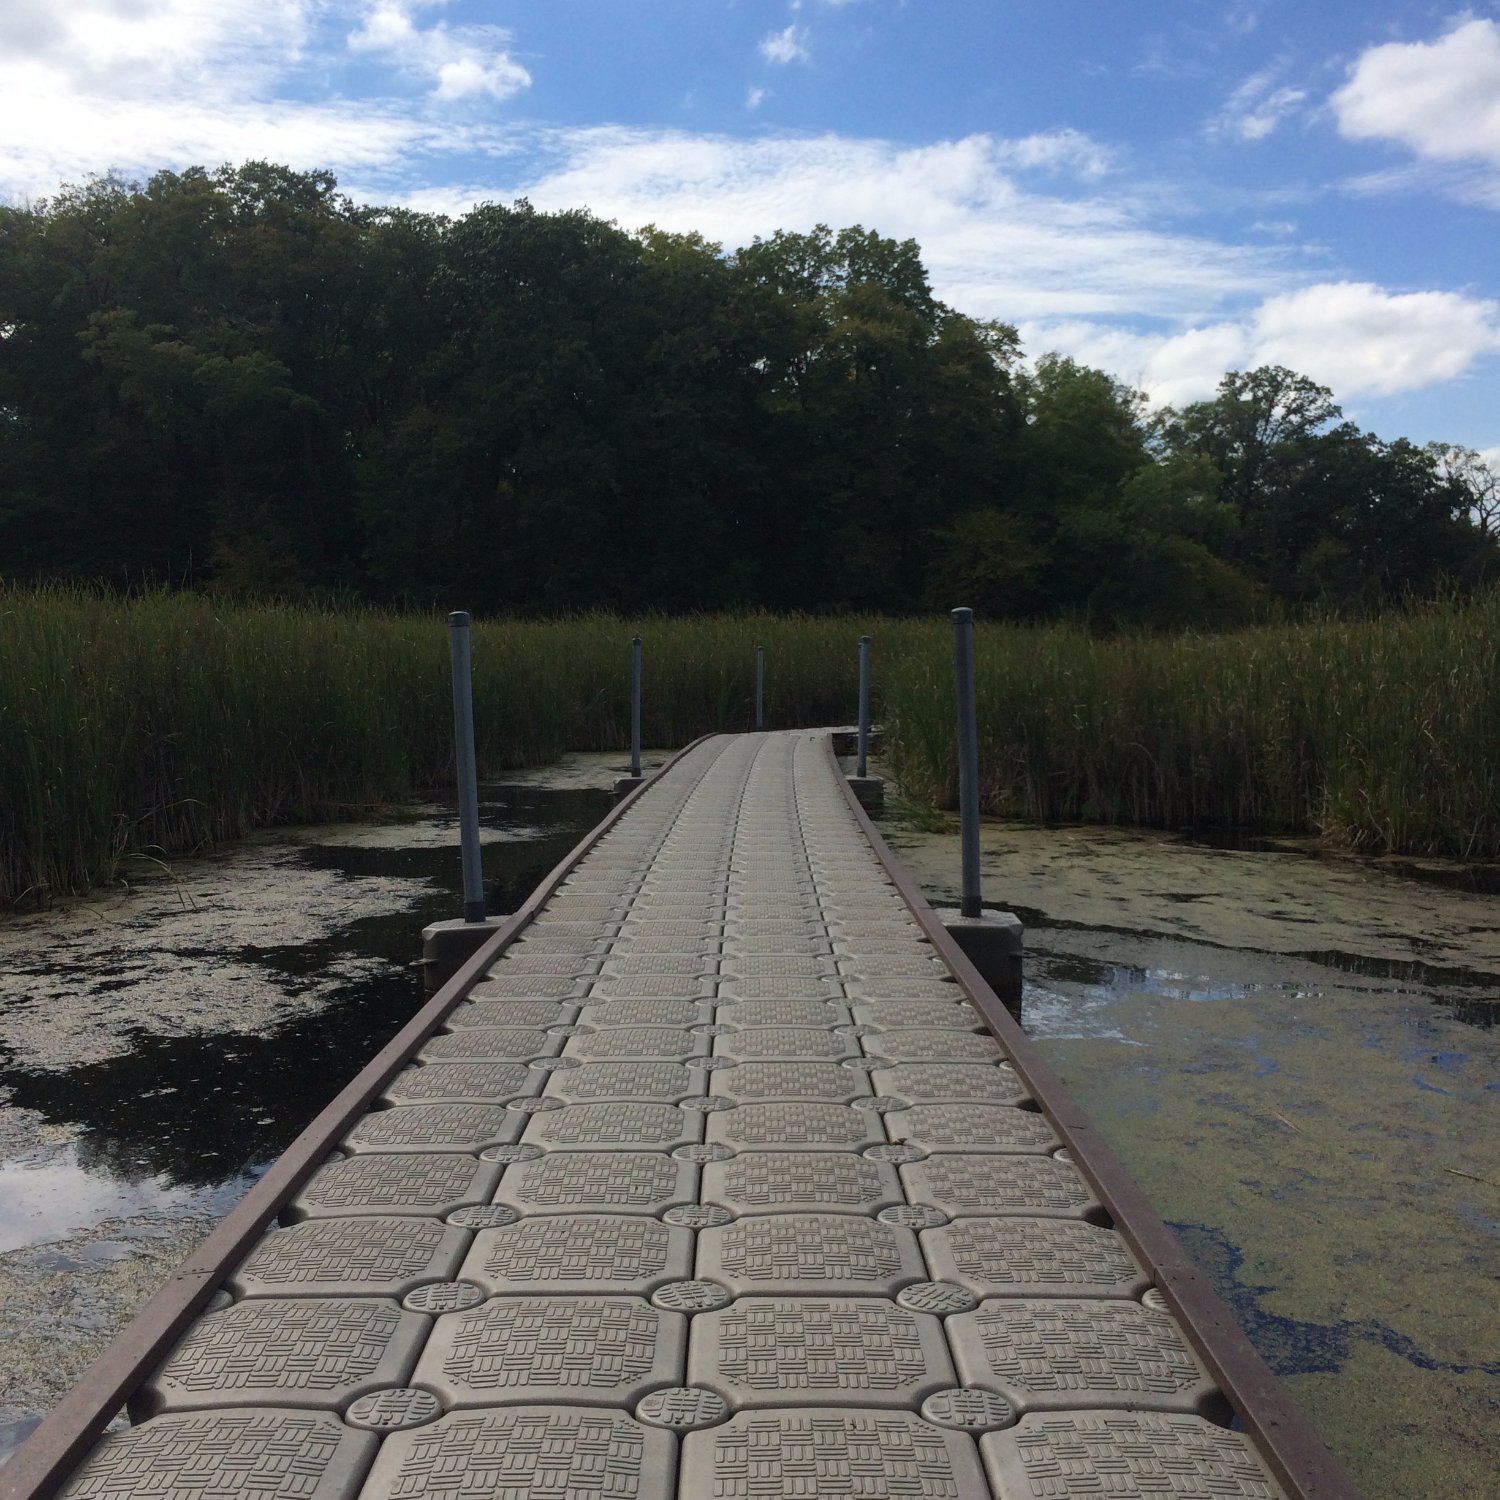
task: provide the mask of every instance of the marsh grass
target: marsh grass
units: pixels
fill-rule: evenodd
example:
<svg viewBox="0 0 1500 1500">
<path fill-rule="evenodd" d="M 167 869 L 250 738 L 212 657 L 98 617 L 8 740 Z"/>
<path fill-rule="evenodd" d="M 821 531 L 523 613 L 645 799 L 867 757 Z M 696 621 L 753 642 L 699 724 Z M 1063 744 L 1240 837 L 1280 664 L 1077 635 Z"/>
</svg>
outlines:
<svg viewBox="0 0 1500 1500">
<path fill-rule="evenodd" d="M 110 879 L 130 861 L 188 851 L 270 823 L 321 819 L 396 801 L 452 777 L 447 632 L 442 617 L 223 603 L 188 594 L 103 595 L 57 586 L 0 591 L 0 902 L 36 901 Z M 1375 621 L 1263 629 L 1230 636 L 1098 640 L 1073 627 L 980 626 L 977 639 L 984 804 L 989 811 L 1043 821 L 1084 820 L 1175 827 L 1310 830 L 1363 850 L 1500 855 L 1500 780 L 1492 767 L 1500 732 L 1500 593 L 1471 604 L 1435 606 Z M 885 726 L 885 756 L 909 797 L 932 808 L 954 802 L 951 637 L 947 619 L 892 621 L 754 615 L 627 620 L 592 614 L 558 621 L 478 622 L 472 639 L 481 773 L 546 762 L 569 749 L 624 750 L 628 731 L 628 640 L 637 631 L 645 642 L 643 739 L 659 746 L 751 725 L 755 645 L 767 648 L 766 715 L 771 728 L 849 722 L 854 714 L 855 640 L 866 629 L 875 637 L 875 710 Z"/>
</svg>

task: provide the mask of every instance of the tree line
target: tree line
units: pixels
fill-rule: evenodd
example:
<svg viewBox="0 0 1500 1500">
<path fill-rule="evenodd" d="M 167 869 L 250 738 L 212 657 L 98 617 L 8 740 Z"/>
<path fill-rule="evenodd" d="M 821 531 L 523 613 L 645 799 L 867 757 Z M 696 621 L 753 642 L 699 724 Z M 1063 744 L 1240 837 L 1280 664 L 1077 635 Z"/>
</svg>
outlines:
<svg viewBox="0 0 1500 1500">
<path fill-rule="evenodd" d="M 1369 608 L 1391 598 L 1475 585 L 1496 571 L 1495 478 L 1469 449 L 1378 439 L 1344 420 L 1329 390 L 1282 367 L 1227 373 L 1212 399 L 1157 412 L 1111 375 L 1053 354 L 1025 362 L 1014 326 L 968 317 L 935 299 L 917 246 L 858 227 L 775 234 L 731 253 L 695 234 L 623 230 L 582 210 L 543 214 L 526 202 L 482 205 L 459 219 L 352 203 L 330 174 L 260 163 L 154 174 L 143 186 L 103 175 L 35 204 L 0 206 L 0 577 L 208 587 L 228 592 L 545 614 L 571 610 L 859 609 L 901 613 L 966 602 L 993 617 L 1080 616 L 1103 626 L 1229 626 L 1287 607 Z"/>
</svg>

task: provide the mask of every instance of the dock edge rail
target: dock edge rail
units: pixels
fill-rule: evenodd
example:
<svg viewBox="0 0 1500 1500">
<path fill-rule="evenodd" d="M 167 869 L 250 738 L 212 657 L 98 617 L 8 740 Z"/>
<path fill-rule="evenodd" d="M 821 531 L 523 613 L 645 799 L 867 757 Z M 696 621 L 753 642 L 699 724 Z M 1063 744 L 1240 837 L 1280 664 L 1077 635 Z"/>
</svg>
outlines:
<svg viewBox="0 0 1500 1500">
<path fill-rule="evenodd" d="M 631 791 L 545 876 L 529 897 L 323 1109 L 138 1312 L 0 1470 L 0 1500 L 48 1500 L 70 1476 L 133 1392 L 154 1370 L 223 1279 L 318 1168 L 356 1120 L 554 894 L 563 882 L 644 791 L 713 734 L 692 740 Z"/>
<path fill-rule="evenodd" d="M 848 806 L 885 871 L 967 997 L 1008 1052 L 1012 1066 L 1090 1184 L 1121 1235 L 1156 1282 L 1170 1308 L 1272 1472 L 1290 1495 L 1308 1500 L 1365 1500 L 1330 1450 L 1263 1361 L 1203 1273 L 1193 1263 L 1098 1130 L 1070 1096 L 1061 1080 L 951 935 L 865 811 L 838 764 L 830 735 L 823 742 Z"/>
</svg>

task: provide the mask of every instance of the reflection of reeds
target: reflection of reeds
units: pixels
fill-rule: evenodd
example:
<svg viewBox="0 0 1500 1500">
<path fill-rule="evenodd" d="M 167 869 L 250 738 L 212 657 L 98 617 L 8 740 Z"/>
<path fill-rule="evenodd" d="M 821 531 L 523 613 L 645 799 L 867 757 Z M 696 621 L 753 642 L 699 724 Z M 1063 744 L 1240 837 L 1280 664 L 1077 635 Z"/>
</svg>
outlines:
<svg viewBox="0 0 1500 1500">
<path fill-rule="evenodd" d="M 1491 768 L 1500 733 L 1500 593 L 1473 604 L 1436 606 L 1377 621 L 1269 628 L 1223 637 L 1095 639 L 1072 627 L 979 626 L 977 649 L 985 807 L 1029 819 L 1316 830 L 1359 848 L 1500 855 L 1500 780 Z M 0 902 L 107 880 L 125 856 L 145 848 L 177 853 L 275 821 L 323 818 L 447 781 L 452 754 L 446 631 L 441 617 L 218 603 L 191 595 L 102 596 L 59 586 L 0 591 Z M 874 688 L 886 754 L 909 796 L 939 806 L 953 799 L 951 636 L 946 620 L 882 621 L 752 615 L 628 621 L 594 615 L 549 622 L 479 622 L 474 631 L 476 717 L 483 771 L 547 761 L 567 749 L 623 749 L 628 741 L 628 638 L 638 630 L 645 641 L 644 742 L 677 745 L 709 730 L 747 728 L 753 707 L 754 646 L 767 647 L 766 712 L 770 726 L 846 723 L 854 716 L 856 638 L 865 629 L 875 636 Z"/>
</svg>

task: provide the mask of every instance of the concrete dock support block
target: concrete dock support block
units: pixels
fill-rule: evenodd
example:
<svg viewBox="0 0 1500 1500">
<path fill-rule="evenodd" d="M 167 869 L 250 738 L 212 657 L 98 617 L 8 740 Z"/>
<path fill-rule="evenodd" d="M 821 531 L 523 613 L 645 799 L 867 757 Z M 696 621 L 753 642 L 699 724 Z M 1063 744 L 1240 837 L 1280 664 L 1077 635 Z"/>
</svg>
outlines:
<svg viewBox="0 0 1500 1500">
<path fill-rule="evenodd" d="M 423 974 L 425 990 L 430 994 L 441 988 L 474 953 L 503 925 L 508 918 L 493 916 L 477 922 L 454 919 L 435 922 L 423 928 Z"/>
<path fill-rule="evenodd" d="M 882 777 L 867 775 L 862 777 L 857 775 L 850 775 L 846 778 L 862 807 L 869 811 L 883 806 L 884 796 L 884 781 Z"/>
<path fill-rule="evenodd" d="M 1019 1016 L 1022 998 L 1023 943 L 1024 925 L 1012 912 L 985 911 L 979 917 L 965 918 L 958 909 L 940 909 L 936 913 L 950 935 L 1012 1014 Z"/>
<path fill-rule="evenodd" d="M 622 798 L 641 786 L 645 780 L 644 776 L 627 775 L 623 777 L 616 778 L 613 783 L 613 793 L 616 798 Z"/>
</svg>

